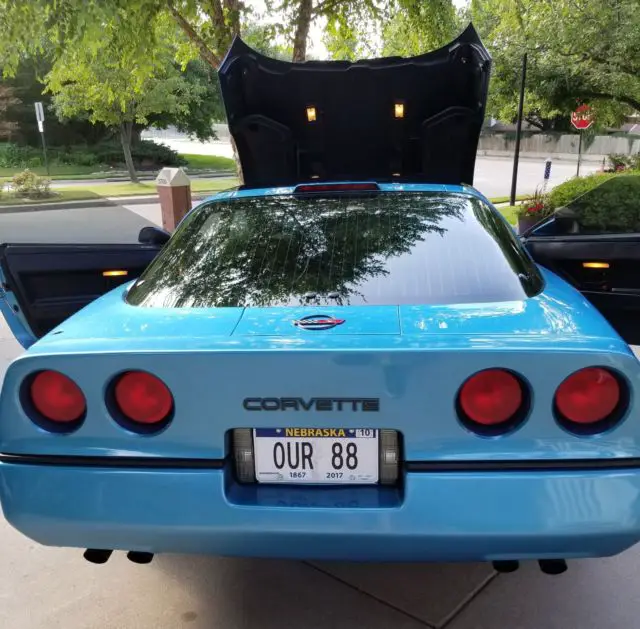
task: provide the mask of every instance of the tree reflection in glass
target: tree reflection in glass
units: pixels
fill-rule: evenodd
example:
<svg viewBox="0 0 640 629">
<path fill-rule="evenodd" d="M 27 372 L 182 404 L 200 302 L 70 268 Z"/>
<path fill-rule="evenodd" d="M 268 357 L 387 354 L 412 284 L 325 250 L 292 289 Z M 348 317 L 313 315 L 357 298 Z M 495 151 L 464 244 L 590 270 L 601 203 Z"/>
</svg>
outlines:
<svg viewBox="0 0 640 629">
<path fill-rule="evenodd" d="M 382 193 L 368 196 L 298 197 L 292 195 L 272 196 L 215 201 L 192 213 L 128 294 L 128 302 L 136 305 L 161 307 L 283 306 L 331 304 L 344 305 L 397 303 L 400 289 L 411 303 L 429 303 L 428 291 L 414 286 L 409 276 L 421 277 L 429 272 L 429 263 L 443 264 L 441 260 L 429 260 L 428 251 L 443 248 L 420 246 L 442 240 L 450 229 L 466 236 L 471 222 L 496 251 L 487 255 L 503 257 L 502 265 L 513 274 L 493 239 L 478 222 L 474 204 L 482 203 L 463 194 L 421 193 Z M 486 249 L 486 245 L 475 243 L 474 248 Z"/>
</svg>

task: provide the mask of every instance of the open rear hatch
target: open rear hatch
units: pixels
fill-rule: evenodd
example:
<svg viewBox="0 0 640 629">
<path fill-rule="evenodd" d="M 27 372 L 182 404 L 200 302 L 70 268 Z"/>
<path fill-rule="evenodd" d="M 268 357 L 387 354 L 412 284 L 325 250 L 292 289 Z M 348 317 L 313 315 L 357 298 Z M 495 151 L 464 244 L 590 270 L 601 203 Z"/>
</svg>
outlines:
<svg viewBox="0 0 640 629">
<path fill-rule="evenodd" d="M 472 183 L 478 139 L 484 117 L 490 70 L 490 57 L 473 26 L 469 26 L 456 40 L 438 50 L 410 58 L 394 57 L 353 62 L 345 61 L 292 63 L 265 57 L 236 38 L 219 70 L 221 85 L 230 131 L 235 141 L 247 187 L 286 185 L 309 180 L 342 180 L 415 181 L 451 184 Z"/>
</svg>

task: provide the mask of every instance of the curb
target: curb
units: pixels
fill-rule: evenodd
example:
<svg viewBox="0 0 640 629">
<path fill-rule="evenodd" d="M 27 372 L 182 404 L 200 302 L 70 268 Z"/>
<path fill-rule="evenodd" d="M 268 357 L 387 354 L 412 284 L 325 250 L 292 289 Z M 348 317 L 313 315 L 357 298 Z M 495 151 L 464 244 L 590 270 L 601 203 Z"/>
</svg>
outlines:
<svg viewBox="0 0 640 629">
<path fill-rule="evenodd" d="M 105 197 L 98 199 L 93 199 L 44 203 L 28 205 L 29 204 L 0 206 L 0 214 L 55 210 L 80 209 L 107 207 L 114 207 L 126 205 L 140 205 L 154 203 L 159 203 L 159 199 L 157 195 L 139 195 L 131 197 Z M 192 196 L 192 201 L 198 202 L 212 195 L 205 192 L 205 194 L 197 193 Z"/>
</svg>

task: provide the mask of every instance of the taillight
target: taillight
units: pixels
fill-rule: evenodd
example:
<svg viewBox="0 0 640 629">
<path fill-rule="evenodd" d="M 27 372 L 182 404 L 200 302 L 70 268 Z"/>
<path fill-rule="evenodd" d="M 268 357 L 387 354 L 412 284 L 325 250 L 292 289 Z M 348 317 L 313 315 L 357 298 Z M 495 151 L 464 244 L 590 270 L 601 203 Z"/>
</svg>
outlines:
<svg viewBox="0 0 640 629">
<path fill-rule="evenodd" d="M 173 398 L 171 392 L 161 379 L 147 372 L 137 371 L 130 371 L 119 376 L 113 387 L 113 397 L 118 415 L 117 419 L 122 418 L 126 421 L 133 423 L 138 429 L 155 431 L 164 426 L 169 420 L 173 410 Z"/>
<path fill-rule="evenodd" d="M 563 381 L 558 388 L 555 395 L 555 409 L 558 420 L 564 427 L 574 432 L 585 434 L 592 434 L 609 429 L 621 419 L 624 410 L 626 390 L 620 379 L 609 370 L 599 367 L 588 367 L 575 372 Z"/>
<path fill-rule="evenodd" d="M 511 372 L 501 369 L 488 369 L 472 375 L 462 386 L 458 395 L 458 412 L 461 420 L 466 427 L 479 434 L 490 436 L 502 434 L 514 429 L 525 419 L 528 402 L 527 390 L 519 378 Z"/>
<path fill-rule="evenodd" d="M 62 431 L 69 431 L 75 429 L 82 421 L 86 412 L 86 402 L 84 394 L 77 384 L 67 376 L 51 369 L 39 372 L 29 379 L 26 401 L 27 410 L 31 410 L 30 416 L 38 423 L 44 423 L 43 428 Z"/>
</svg>

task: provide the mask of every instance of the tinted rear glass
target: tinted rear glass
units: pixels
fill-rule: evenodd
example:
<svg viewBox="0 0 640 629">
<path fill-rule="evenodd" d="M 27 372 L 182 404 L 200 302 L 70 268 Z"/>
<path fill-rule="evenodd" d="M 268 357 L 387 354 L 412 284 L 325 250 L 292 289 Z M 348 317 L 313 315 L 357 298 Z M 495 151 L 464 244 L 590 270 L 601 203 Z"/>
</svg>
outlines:
<svg viewBox="0 0 640 629">
<path fill-rule="evenodd" d="M 186 307 L 334 305 L 439 304 L 520 300 L 541 290 L 541 277 L 509 226 L 482 201 L 466 194 L 422 193 L 382 193 L 361 197 L 337 196 L 328 198 L 285 196 L 268 196 L 215 201 L 192 212 L 156 259 L 127 294 L 130 304 L 153 307 Z"/>
</svg>

